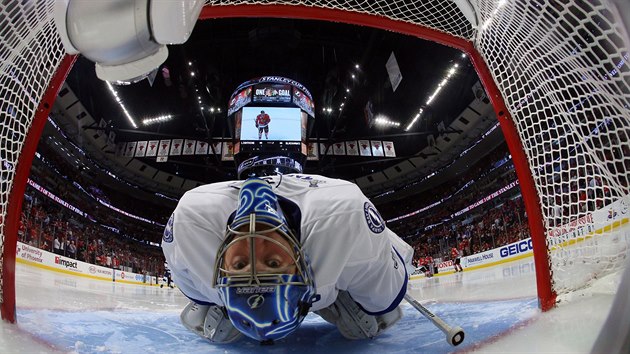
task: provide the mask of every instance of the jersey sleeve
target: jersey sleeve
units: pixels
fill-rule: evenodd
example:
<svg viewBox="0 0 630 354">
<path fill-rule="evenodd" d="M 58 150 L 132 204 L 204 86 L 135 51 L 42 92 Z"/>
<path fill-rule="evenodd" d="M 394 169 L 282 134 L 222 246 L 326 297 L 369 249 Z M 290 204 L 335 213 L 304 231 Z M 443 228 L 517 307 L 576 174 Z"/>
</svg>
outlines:
<svg viewBox="0 0 630 354">
<path fill-rule="evenodd" d="M 162 248 L 172 274 L 173 281 L 187 298 L 201 304 L 222 304 L 217 291 L 212 286 L 216 253 L 223 239 L 226 225 L 230 212 L 234 210 L 236 201 L 226 195 L 213 193 L 197 192 L 193 190 L 182 197 L 171 217 L 165 229 L 162 244 Z"/>
<path fill-rule="evenodd" d="M 349 188 L 330 190 L 318 200 L 314 220 L 307 225 L 305 233 L 310 235 L 306 245 L 311 257 L 316 280 L 317 293 L 322 297 L 320 304 L 315 303 L 313 307 L 322 308 L 334 302 L 338 290 L 347 290 L 354 300 L 368 313 L 376 315 L 391 311 L 401 302 L 406 291 L 408 275 L 407 268 L 412 266 L 413 249 L 385 226 L 385 222 L 370 201 L 354 185 L 353 189 Z"/>
<path fill-rule="evenodd" d="M 381 238 L 372 243 L 370 249 L 357 248 L 356 252 L 363 254 L 364 259 L 358 262 L 348 262 L 346 272 L 346 278 L 350 280 L 347 285 L 347 290 L 356 302 L 360 304 L 367 313 L 374 315 L 386 313 L 394 309 L 402 300 L 406 292 L 408 277 L 405 261 L 405 256 L 408 252 L 407 247 L 395 243 L 395 239 L 399 239 L 397 235 L 390 230 L 386 228 L 380 233 L 376 234 L 368 228 L 359 231 L 363 233 L 364 238 Z"/>
</svg>

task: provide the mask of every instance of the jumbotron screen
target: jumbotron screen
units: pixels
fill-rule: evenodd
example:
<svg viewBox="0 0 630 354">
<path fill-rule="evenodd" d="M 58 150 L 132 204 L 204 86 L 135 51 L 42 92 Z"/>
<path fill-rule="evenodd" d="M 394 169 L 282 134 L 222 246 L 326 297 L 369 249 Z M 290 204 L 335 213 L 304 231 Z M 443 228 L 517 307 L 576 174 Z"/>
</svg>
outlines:
<svg viewBox="0 0 630 354">
<path fill-rule="evenodd" d="M 300 108 L 261 107 L 243 107 L 240 136 L 240 141 L 291 141 L 298 142 L 302 140 L 302 117 Z"/>
</svg>

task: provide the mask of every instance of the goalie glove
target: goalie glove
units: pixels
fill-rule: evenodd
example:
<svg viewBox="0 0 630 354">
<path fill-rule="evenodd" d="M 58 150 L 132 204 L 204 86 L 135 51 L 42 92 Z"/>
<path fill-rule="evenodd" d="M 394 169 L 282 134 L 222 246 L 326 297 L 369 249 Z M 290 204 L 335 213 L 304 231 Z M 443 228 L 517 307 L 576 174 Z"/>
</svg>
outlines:
<svg viewBox="0 0 630 354">
<path fill-rule="evenodd" d="M 201 305 L 191 301 L 183 310 L 180 315 L 180 320 L 185 327 L 203 338 L 215 343 L 230 343 L 240 338 L 243 334 L 235 328 L 227 317 L 222 307 L 215 305 L 205 306 L 207 305 Z"/>
<path fill-rule="evenodd" d="M 402 316 L 402 310 L 398 307 L 391 311 L 382 315 L 375 316 L 365 313 L 355 301 L 351 297 L 347 291 L 339 291 L 336 301 L 328 307 L 315 312 L 328 322 L 335 324 L 341 333 L 345 338 L 354 340 L 359 339 L 373 338 L 395 324 Z"/>
</svg>

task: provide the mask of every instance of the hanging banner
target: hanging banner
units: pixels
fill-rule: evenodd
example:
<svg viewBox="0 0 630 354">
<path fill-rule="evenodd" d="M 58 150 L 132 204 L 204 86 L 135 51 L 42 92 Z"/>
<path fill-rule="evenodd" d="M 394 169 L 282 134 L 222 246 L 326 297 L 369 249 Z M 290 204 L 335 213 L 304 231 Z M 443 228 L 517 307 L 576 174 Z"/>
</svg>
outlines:
<svg viewBox="0 0 630 354">
<path fill-rule="evenodd" d="M 328 142 L 324 143 L 320 142 L 319 144 L 320 152 L 319 150 L 320 156 L 333 155 L 333 149 L 328 147 L 330 146 Z"/>
<path fill-rule="evenodd" d="M 372 156 L 370 142 L 367 140 L 360 140 L 358 141 L 360 156 Z"/>
<path fill-rule="evenodd" d="M 174 139 L 173 138 L 169 156 L 170 155 L 173 156 L 181 155 L 183 144 L 183 139 Z"/>
<path fill-rule="evenodd" d="M 346 149 L 346 154 L 350 156 L 359 156 L 359 149 L 357 141 L 347 141 L 346 143 L 345 141 Z"/>
<path fill-rule="evenodd" d="M 145 157 L 146 154 L 146 150 L 148 143 L 147 141 L 139 141 L 138 143 L 137 141 L 137 145 L 135 153 L 136 158 L 137 157 Z"/>
<path fill-rule="evenodd" d="M 383 141 L 384 153 L 386 157 L 396 157 L 396 151 L 395 153 L 394 143 L 390 141 Z"/>
<path fill-rule="evenodd" d="M 119 157 L 123 156 L 124 153 L 126 148 L 126 142 L 121 142 L 116 144 L 115 152 L 115 156 Z"/>
<path fill-rule="evenodd" d="M 183 155 L 194 155 L 195 151 L 195 140 L 193 140 L 185 139 L 183 149 Z"/>
<path fill-rule="evenodd" d="M 372 155 L 376 157 L 380 157 L 384 156 L 383 148 L 382 143 L 381 141 L 371 141 Z"/>
<path fill-rule="evenodd" d="M 116 133 L 114 131 L 110 131 L 107 138 L 107 145 L 110 146 L 115 146 Z"/>
<path fill-rule="evenodd" d="M 203 141 L 197 141 L 196 143 L 195 154 L 198 155 L 206 155 L 208 154 L 209 144 Z"/>
<path fill-rule="evenodd" d="M 386 64 L 386 68 L 390 81 L 394 93 L 402 80 L 402 75 L 394 53 L 392 52 Z"/>
<path fill-rule="evenodd" d="M 160 140 L 160 141 L 158 149 L 157 156 L 160 157 L 168 156 L 169 152 L 170 144 L 171 144 L 171 140 Z"/>
<path fill-rule="evenodd" d="M 218 141 L 219 142 L 213 142 L 212 145 L 212 149 L 214 149 L 208 152 L 211 153 L 221 155 L 222 151 L 222 142 Z"/>
<path fill-rule="evenodd" d="M 318 143 L 314 142 L 309 142 L 307 145 L 307 160 L 317 160 L 319 159 L 318 148 L 317 150 Z"/>
<path fill-rule="evenodd" d="M 334 155 L 342 156 L 340 155 L 346 155 L 345 147 L 345 143 L 343 142 L 336 142 L 338 143 L 334 143 L 332 147 Z"/>
<path fill-rule="evenodd" d="M 134 157 L 135 150 L 136 148 L 137 142 L 128 142 L 126 147 L 125 149 L 124 156 L 127 157 Z"/>
<path fill-rule="evenodd" d="M 234 159 L 234 144 L 231 142 L 223 142 L 222 153 L 222 161 L 233 161 Z"/>
<path fill-rule="evenodd" d="M 148 142 L 148 145 L 146 151 L 146 157 L 153 157 L 157 155 L 158 148 L 160 141 L 156 140 L 152 140 Z"/>
</svg>

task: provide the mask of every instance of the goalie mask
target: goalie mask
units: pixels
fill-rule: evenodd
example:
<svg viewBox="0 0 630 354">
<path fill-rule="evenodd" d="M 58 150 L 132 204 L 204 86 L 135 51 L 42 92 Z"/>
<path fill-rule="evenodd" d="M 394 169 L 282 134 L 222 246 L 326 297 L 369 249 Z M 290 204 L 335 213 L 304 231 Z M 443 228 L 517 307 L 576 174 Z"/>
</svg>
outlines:
<svg viewBox="0 0 630 354">
<path fill-rule="evenodd" d="M 235 328 L 251 338 L 265 342 L 281 339 L 297 329 L 308 313 L 315 290 L 310 267 L 298 241 L 288 225 L 280 207 L 276 196 L 267 182 L 257 178 L 250 178 L 244 182 L 240 190 L 238 206 L 232 223 L 228 225 L 224 242 L 219 249 L 216 257 L 214 287 L 218 288 L 229 318 Z"/>
</svg>

